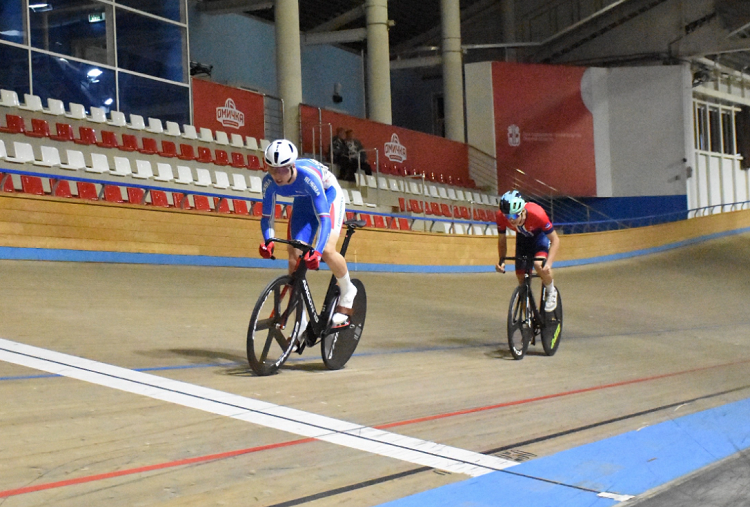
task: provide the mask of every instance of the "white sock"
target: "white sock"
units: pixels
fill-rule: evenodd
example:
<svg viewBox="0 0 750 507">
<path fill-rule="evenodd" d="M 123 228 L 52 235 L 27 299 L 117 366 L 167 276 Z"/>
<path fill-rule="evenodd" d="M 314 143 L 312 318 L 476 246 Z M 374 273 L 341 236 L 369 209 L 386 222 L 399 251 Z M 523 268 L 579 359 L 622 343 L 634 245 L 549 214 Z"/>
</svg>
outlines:
<svg viewBox="0 0 750 507">
<path fill-rule="evenodd" d="M 337 278 L 337 282 L 340 290 L 340 297 L 344 297 L 346 293 L 349 289 L 351 285 L 350 277 L 348 271 L 341 278 Z"/>
<path fill-rule="evenodd" d="M 549 285 L 545 284 L 545 288 L 547 289 L 548 293 L 552 293 L 554 290 L 554 281 L 552 281 Z"/>
</svg>

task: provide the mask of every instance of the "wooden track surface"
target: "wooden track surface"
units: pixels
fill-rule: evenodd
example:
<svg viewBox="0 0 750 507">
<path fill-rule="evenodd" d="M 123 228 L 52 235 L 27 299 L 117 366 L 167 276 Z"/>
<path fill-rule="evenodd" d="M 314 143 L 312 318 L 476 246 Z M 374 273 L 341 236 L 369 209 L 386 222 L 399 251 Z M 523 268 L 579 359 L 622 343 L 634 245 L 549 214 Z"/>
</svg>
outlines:
<svg viewBox="0 0 750 507">
<path fill-rule="evenodd" d="M 566 307 L 563 341 L 556 356 L 548 359 L 537 345 L 523 361 L 512 361 L 505 345 L 505 314 L 516 277 L 492 273 L 451 275 L 358 273 L 368 290 L 369 310 L 361 345 L 345 370 L 325 371 L 317 349 L 293 358 L 278 375 L 260 378 L 248 373 L 245 357 L 246 322 L 258 293 L 277 272 L 272 270 L 18 261 L 1 261 L 0 338 L 226 392 L 465 449 L 520 459 L 540 456 L 749 396 L 750 320 L 747 302 L 750 297 L 750 235 L 743 234 L 666 252 L 618 262 L 558 269 L 556 278 Z M 4 506 L 157 505 L 179 506 L 240 505 L 370 506 L 468 477 L 319 441 L 301 442 L 297 435 L 69 378 L 44 376 L 36 370 L 0 360 L 0 492 Z M 327 284 L 327 273 L 312 273 L 313 291 L 319 296 Z"/>
</svg>

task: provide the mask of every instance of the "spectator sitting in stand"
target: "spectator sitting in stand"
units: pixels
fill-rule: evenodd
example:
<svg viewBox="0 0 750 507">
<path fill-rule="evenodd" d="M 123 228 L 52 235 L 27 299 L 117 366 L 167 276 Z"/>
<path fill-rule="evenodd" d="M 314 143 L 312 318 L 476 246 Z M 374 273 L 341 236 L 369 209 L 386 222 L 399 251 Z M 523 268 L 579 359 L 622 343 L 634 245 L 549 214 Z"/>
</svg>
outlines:
<svg viewBox="0 0 750 507">
<path fill-rule="evenodd" d="M 338 176 L 342 178 L 345 174 L 345 168 L 349 162 L 348 155 L 348 149 L 345 142 L 345 127 L 338 127 L 336 130 L 336 134 L 332 139 L 332 154 L 329 152 L 329 161 L 338 167 Z"/>
<path fill-rule="evenodd" d="M 355 174 L 360 167 L 367 175 L 371 175 L 372 171 L 367 159 L 367 155 L 361 142 L 357 139 L 353 137 L 353 131 L 349 128 L 346 132 L 345 143 L 346 144 L 348 160 L 342 167 L 341 178 L 348 181 L 355 181 Z"/>
</svg>

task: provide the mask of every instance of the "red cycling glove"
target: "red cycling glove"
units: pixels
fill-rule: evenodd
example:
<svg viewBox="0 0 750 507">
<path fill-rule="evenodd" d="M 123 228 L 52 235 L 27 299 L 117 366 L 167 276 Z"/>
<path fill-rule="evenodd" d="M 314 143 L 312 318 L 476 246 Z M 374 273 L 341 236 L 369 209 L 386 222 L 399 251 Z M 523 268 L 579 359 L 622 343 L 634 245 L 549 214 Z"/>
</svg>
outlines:
<svg viewBox="0 0 750 507">
<path fill-rule="evenodd" d="M 259 247 L 259 253 L 261 257 L 265 259 L 269 259 L 273 256 L 274 248 L 274 242 L 270 241 L 267 245 L 266 243 L 261 243 Z"/>
<path fill-rule="evenodd" d="M 318 270 L 322 256 L 320 252 L 314 250 L 310 250 L 305 253 L 303 259 L 306 264 L 308 269 L 313 270 Z"/>
</svg>

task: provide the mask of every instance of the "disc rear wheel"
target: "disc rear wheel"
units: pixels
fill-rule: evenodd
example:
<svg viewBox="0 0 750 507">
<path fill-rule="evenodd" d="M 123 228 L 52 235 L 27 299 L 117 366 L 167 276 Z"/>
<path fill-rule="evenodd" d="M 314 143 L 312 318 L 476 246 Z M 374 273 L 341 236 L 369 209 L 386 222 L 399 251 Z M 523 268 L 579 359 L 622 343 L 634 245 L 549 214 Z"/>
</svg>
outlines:
<svg viewBox="0 0 750 507">
<path fill-rule="evenodd" d="M 282 276 L 271 282 L 261 294 L 254 308 L 249 324 L 247 336 L 247 355 L 250 366 L 255 373 L 262 376 L 275 373 L 287 359 L 294 348 L 298 335 L 304 305 L 300 294 L 296 293 L 291 285 L 291 276 Z"/>
<path fill-rule="evenodd" d="M 548 312 L 544 311 L 544 305 L 542 302 L 542 314 L 543 324 L 541 336 L 543 348 L 547 356 L 551 356 L 555 354 L 559 346 L 562 337 L 563 319 L 563 310 L 562 301 L 559 288 L 556 288 L 557 292 L 557 306 L 553 312 Z M 546 287 L 542 292 L 542 301 L 546 301 Z"/>
</svg>

